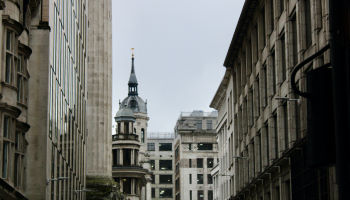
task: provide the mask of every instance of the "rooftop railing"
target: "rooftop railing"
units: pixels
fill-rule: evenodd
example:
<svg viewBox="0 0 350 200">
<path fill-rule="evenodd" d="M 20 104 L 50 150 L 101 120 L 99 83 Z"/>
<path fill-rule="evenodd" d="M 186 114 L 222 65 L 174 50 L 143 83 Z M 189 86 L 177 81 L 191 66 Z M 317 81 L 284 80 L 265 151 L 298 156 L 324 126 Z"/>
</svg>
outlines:
<svg viewBox="0 0 350 200">
<path fill-rule="evenodd" d="M 138 135 L 134 134 L 114 134 L 116 135 L 112 135 L 112 141 L 125 140 L 134 140 L 138 141 L 139 139 Z"/>
</svg>

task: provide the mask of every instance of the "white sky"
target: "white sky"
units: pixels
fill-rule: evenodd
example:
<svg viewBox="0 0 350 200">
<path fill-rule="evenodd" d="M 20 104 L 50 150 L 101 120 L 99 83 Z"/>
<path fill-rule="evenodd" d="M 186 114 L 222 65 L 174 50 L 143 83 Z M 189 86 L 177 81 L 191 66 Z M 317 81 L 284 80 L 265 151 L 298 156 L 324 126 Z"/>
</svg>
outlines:
<svg viewBox="0 0 350 200">
<path fill-rule="evenodd" d="M 148 132 L 172 132 L 180 112 L 198 110 L 211 111 L 209 105 L 220 83 L 225 71 L 223 63 L 235 29 L 243 4 L 245 0 L 112 0 L 113 76 L 113 108 L 112 113 L 114 117 L 119 108 L 119 101 L 127 96 L 127 85 L 131 68 L 131 48 L 135 48 L 135 70 L 139 85 L 139 96 L 148 102 L 148 114 L 150 118 Z"/>
</svg>

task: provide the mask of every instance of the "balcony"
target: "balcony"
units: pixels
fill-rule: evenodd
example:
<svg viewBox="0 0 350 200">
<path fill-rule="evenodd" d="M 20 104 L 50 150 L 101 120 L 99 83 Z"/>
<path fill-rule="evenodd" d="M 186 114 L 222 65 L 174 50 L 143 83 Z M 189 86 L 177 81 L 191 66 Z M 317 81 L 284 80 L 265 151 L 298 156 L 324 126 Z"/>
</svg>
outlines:
<svg viewBox="0 0 350 200">
<path fill-rule="evenodd" d="M 140 165 L 130 165 L 124 166 L 118 165 L 112 167 L 112 177 L 116 178 L 119 177 L 139 178 L 145 183 L 146 182 L 145 175 L 150 173 L 148 171 L 148 170 L 144 168 Z"/>
<path fill-rule="evenodd" d="M 112 141 L 127 140 L 132 140 L 139 141 L 139 139 L 138 135 L 134 134 L 115 134 L 117 135 L 112 135 Z"/>
</svg>

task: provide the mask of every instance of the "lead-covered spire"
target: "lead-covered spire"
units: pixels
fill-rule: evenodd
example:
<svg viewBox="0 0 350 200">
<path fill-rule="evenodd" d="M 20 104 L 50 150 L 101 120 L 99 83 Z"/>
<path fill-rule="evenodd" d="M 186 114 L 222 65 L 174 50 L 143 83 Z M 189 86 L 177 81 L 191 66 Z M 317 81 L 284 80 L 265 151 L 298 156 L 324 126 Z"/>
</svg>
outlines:
<svg viewBox="0 0 350 200">
<path fill-rule="evenodd" d="M 135 72 L 134 65 L 134 48 L 130 49 L 132 50 L 132 61 L 131 72 L 128 84 L 129 88 L 129 90 L 128 95 L 131 96 L 137 96 L 138 94 L 138 87 L 137 89 L 138 84 Z"/>
</svg>

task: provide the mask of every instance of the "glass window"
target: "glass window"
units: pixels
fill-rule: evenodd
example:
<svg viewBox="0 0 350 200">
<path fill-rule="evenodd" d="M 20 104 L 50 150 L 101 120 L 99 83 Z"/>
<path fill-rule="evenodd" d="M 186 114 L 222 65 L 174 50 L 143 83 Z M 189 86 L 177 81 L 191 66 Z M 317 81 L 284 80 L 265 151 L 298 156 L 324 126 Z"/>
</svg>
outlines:
<svg viewBox="0 0 350 200">
<path fill-rule="evenodd" d="M 189 174 L 189 184 L 192 184 L 192 174 Z"/>
<path fill-rule="evenodd" d="M 271 64 L 272 80 L 272 84 L 273 94 L 277 93 L 276 92 L 277 79 L 276 78 L 277 71 L 276 71 L 277 69 L 275 65 L 275 53 L 274 48 L 271 52 Z"/>
<path fill-rule="evenodd" d="M 212 190 L 208 190 L 208 200 L 213 200 L 213 191 Z"/>
<path fill-rule="evenodd" d="M 8 116 L 4 116 L 4 120 L 3 124 L 4 122 L 3 129 L 3 137 L 8 138 L 9 136 L 10 122 L 10 120 Z"/>
<path fill-rule="evenodd" d="M 306 47 L 307 47 L 311 46 L 312 42 L 312 29 L 311 12 L 311 5 L 310 0 L 304 0 L 305 10 L 305 22 L 306 40 Z"/>
<path fill-rule="evenodd" d="M 172 160 L 159 160 L 159 166 L 160 170 L 172 170 Z"/>
<path fill-rule="evenodd" d="M 197 193 L 197 200 L 204 200 L 204 191 L 202 190 L 198 190 Z"/>
<path fill-rule="evenodd" d="M 202 129 L 202 121 L 201 120 L 197 120 L 196 123 L 196 128 L 198 129 Z"/>
<path fill-rule="evenodd" d="M 6 41 L 6 50 L 12 51 L 10 50 L 12 50 L 12 45 L 11 45 L 13 41 L 12 39 L 12 35 L 13 35 L 11 31 L 9 30 L 7 30 Z"/>
<path fill-rule="evenodd" d="M 147 143 L 147 150 L 150 151 L 155 151 L 155 144 L 153 143 Z"/>
<path fill-rule="evenodd" d="M 284 0 L 281 0 L 276 2 L 279 2 L 279 14 L 282 14 L 284 10 Z"/>
<path fill-rule="evenodd" d="M 3 161 L 2 165 L 3 163 L 2 168 L 2 178 L 6 179 L 8 175 L 8 153 L 9 149 L 8 151 L 9 146 L 8 142 L 5 142 L 4 140 L 3 145 Z"/>
<path fill-rule="evenodd" d="M 211 143 L 198 143 L 197 148 L 198 146 L 198 150 L 213 150 L 213 144 Z"/>
<path fill-rule="evenodd" d="M 203 158 L 197 158 L 197 168 L 203 168 Z"/>
<path fill-rule="evenodd" d="M 19 169 L 20 165 L 19 164 L 19 154 L 16 153 L 15 155 L 14 168 L 14 184 L 16 187 L 19 186 L 19 182 L 20 178 Z"/>
<path fill-rule="evenodd" d="M 207 174 L 207 183 L 209 184 L 213 184 L 213 180 L 211 174 Z"/>
<path fill-rule="evenodd" d="M 155 188 L 152 188 L 151 193 L 151 197 L 154 198 L 155 198 Z"/>
<path fill-rule="evenodd" d="M 289 131 L 288 122 L 288 114 L 287 103 L 285 103 L 282 108 L 283 110 L 283 117 L 284 133 L 284 138 L 285 150 L 287 150 L 289 145 L 289 140 L 288 129 Z"/>
<path fill-rule="evenodd" d="M 286 78 L 287 69 L 286 64 L 286 58 L 285 45 L 286 47 L 285 42 L 285 35 L 283 32 L 280 37 L 281 49 L 281 66 L 282 64 L 281 68 L 282 74 L 281 78 L 282 76 L 282 80 L 283 82 Z M 293 47 L 294 49 L 294 46 Z"/>
<path fill-rule="evenodd" d="M 212 129 L 212 120 L 207 120 L 207 129 L 210 130 Z"/>
<path fill-rule="evenodd" d="M 162 184 L 172 184 L 172 175 L 159 175 L 159 183 Z"/>
<path fill-rule="evenodd" d="M 11 66 L 12 60 L 12 55 L 8 53 L 6 53 L 6 64 L 5 68 L 6 66 L 5 71 L 5 82 L 7 83 L 11 83 L 12 77 L 11 71 L 12 71 L 11 67 L 12 65 Z"/>
<path fill-rule="evenodd" d="M 214 159 L 212 158 L 207 158 L 207 168 L 213 168 L 214 164 Z"/>
<path fill-rule="evenodd" d="M 155 175 L 151 175 L 152 181 L 152 182 L 150 183 L 155 184 Z"/>
<path fill-rule="evenodd" d="M 197 184 L 203 184 L 203 174 L 197 174 Z"/>
<path fill-rule="evenodd" d="M 141 130 L 141 142 L 144 143 L 145 141 L 145 132 L 143 128 Z"/>
<path fill-rule="evenodd" d="M 294 13 L 291 17 L 290 23 L 291 21 L 292 37 L 292 44 L 293 60 L 293 65 L 295 66 L 298 62 L 298 50 L 297 45 L 298 43 L 297 28 L 296 13 Z"/>
<path fill-rule="evenodd" d="M 119 155 L 118 155 L 120 150 L 118 149 L 114 149 L 112 150 L 113 158 L 113 167 L 116 167 L 119 163 L 118 159 Z"/>
<path fill-rule="evenodd" d="M 127 194 L 131 194 L 131 178 L 127 178 L 123 179 L 123 192 Z"/>
<path fill-rule="evenodd" d="M 155 170 L 155 160 L 150 160 L 151 169 L 154 170 Z"/>
<path fill-rule="evenodd" d="M 192 168 L 192 159 L 189 159 L 189 168 Z"/>
<path fill-rule="evenodd" d="M 172 188 L 160 188 L 159 191 L 159 198 L 172 198 L 173 195 L 172 194 L 173 190 L 172 192 Z"/>
<path fill-rule="evenodd" d="M 172 151 L 172 143 L 159 143 L 159 151 Z"/>
</svg>

